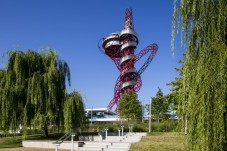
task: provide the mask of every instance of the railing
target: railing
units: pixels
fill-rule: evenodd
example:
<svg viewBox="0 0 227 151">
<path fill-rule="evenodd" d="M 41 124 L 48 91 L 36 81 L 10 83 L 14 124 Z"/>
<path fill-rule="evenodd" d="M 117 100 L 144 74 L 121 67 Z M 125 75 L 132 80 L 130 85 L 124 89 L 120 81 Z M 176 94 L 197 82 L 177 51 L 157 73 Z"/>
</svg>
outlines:
<svg viewBox="0 0 227 151">
<path fill-rule="evenodd" d="M 52 143 L 55 144 L 55 151 L 58 151 L 58 146 L 59 148 L 60 144 L 67 140 L 67 139 L 71 137 L 72 147 L 72 151 L 74 150 L 74 145 L 73 138 L 75 135 L 75 133 L 67 133 L 64 135 L 56 141 Z"/>
</svg>

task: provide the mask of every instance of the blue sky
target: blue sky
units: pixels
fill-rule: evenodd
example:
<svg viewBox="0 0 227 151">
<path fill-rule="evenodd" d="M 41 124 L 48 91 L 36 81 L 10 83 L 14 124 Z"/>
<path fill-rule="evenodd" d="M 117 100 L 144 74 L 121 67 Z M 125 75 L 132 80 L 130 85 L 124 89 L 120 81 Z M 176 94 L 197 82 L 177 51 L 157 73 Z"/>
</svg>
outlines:
<svg viewBox="0 0 227 151">
<path fill-rule="evenodd" d="M 133 17 L 135 30 L 139 36 L 139 44 L 136 50 L 136 53 L 151 43 L 158 43 L 159 49 L 154 59 L 150 65 L 142 75 L 143 84 L 138 94 L 138 98 L 144 103 L 148 103 L 151 96 L 154 97 L 159 87 L 163 90 L 164 94 L 169 93 L 169 87 L 165 84 L 171 81 L 179 74 L 173 69 L 180 66 L 178 62 L 182 57 L 183 51 L 179 44 L 179 40 L 176 41 L 176 49 L 173 56 L 171 49 L 171 25 L 173 10 L 173 0 L 144 0 L 142 1 L 136 0 L 69 0 L 65 1 L 61 0 L 22 0 L 18 1 L 12 0 L 0 0 L 0 54 L 2 55 L 5 51 L 13 49 L 24 50 L 31 49 L 35 51 L 40 52 L 49 47 L 57 50 L 59 58 L 67 62 L 70 67 L 71 73 L 71 87 L 68 91 L 75 90 L 80 92 L 84 99 L 85 104 L 87 108 L 96 107 L 106 107 L 114 94 L 114 86 L 119 73 L 115 65 L 106 55 L 102 54 L 98 48 L 98 43 L 101 38 L 113 32 L 120 31 L 123 29 L 124 21 L 124 12 L 126 7 L 132 7 L 133 11 Z M 135 65 L 138 70 L 148 56 L 148 54 Z M 0 67 L 4 67 L 6 61 L 1 58 Z"/>
</svg>

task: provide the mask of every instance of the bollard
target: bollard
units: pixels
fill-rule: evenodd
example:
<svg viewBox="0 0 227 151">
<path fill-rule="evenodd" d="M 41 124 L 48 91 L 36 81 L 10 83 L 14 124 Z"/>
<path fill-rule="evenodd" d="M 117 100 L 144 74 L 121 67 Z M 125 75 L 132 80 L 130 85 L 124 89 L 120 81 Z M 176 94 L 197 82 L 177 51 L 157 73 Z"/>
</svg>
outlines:
<svg viewBox="0 0 227 151">
<path fill-rule="evenodd" d="M 73 138 L 75 135 L 73 132 L 71 135 L 71 142 L 72 146 L 71 151 L 74 151 L 74 142 Z"/>
<path fill-rule="evenodd" d="M 106 139 L 107 141 L 108 132 L 108 128 L 105 128 L 106 134 Z"/>
<path fill-rule="evenodd" d="M 123 135 L 123 131 L 124 125 L 121 126 L 122 130 L 122 138 L 124 134 Z"/>
<path fill-rule="evenodd" d="M 56 146 L 55 151 L 58 151 L 58 146 L 60 146 L 60 144 L 55 144 L 55 148 Z"/>
</svg>

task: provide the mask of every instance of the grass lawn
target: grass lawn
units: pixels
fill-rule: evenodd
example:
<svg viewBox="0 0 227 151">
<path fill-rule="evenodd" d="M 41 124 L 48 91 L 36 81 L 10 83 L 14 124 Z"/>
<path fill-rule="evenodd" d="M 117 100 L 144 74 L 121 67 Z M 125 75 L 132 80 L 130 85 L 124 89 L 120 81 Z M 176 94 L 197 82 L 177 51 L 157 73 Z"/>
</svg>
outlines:
<svg viewBox="0 0 227 151">
<path fill-rule="evenodd" d="M 47 149 L 31 148 L 23 148 L 22 145 L 22 137 L 20 136 L 17 136 L 13 137 L 4 137 L 0 138 L 0 151 L 52 151 L 55 149 Z M 49 136 L 51 137 L 50 138 L 46 138 L 42 135 L 33 135 L 27 136 L 27 139 L 32 140 L 47 140 L 45 139 L 52 140 L 56 140 L 62 136 L 62 134 L 53 134 Z M 61 151 L 68 151 L 66 150 L 58 150 Z"/>
<path fill-rule="evenodd" d="M 22 136 L 16 136 L 14 137 L 0 137 L 0 149 L 3 148 L 11 148 L 22 147 Z M 33 135 L 29 135 L 25 138 L 28 140 L 57 140 L 62 136 L 64 135 L 61 133 L 57 133 L 55 134 L 50 134 L 50 137 L 49 138 L 45 138 L 44 135 L 40 134 L 42 135 L 39 134 Z"/>
<path fill-rule="evenodd" d="M 131 146 L 130 151 L 182 151 L 186 150 L 184 147 L 184 135 L 172 132 L 154 132 L 152 133 L 151 133 L 147 136 L 143 137 L 140 142 L 134 143 Z"/>
<path fill-rule="evenodd" d="M 6 137 L 0 138 L 0 148 L 8 148 L 17 147 L 21 147 L 22 145 L 22 137 L 21 136 L 18 136 L 14 137 Z"/>
</svg>

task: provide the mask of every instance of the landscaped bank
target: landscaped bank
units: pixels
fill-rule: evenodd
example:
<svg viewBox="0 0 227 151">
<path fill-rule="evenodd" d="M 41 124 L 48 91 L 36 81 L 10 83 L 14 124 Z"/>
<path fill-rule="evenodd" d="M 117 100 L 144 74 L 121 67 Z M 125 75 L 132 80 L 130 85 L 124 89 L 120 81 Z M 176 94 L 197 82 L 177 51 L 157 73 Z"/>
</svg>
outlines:
<svg viewBox="0 0 227 151">
<path fill-rule="evenodd" d="M 155 132 L 148 134 L 148 136 L 143 137 L 140 142 L 134 143 L 131 146 L 130 151 L 182 151 L 186 150 L 184 147 L 184 138 L 185 138 L 183 134 L 181 134 L 173 132 Z"/>
</svg>

